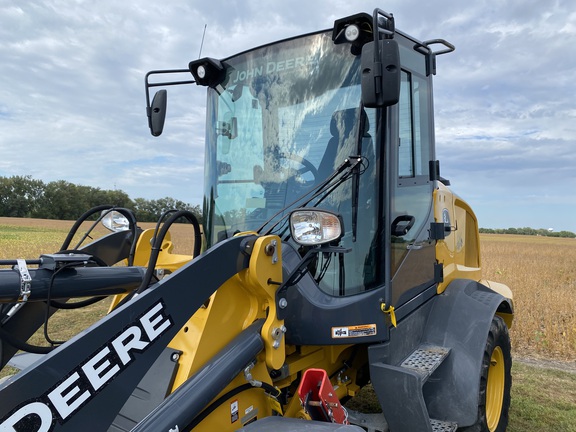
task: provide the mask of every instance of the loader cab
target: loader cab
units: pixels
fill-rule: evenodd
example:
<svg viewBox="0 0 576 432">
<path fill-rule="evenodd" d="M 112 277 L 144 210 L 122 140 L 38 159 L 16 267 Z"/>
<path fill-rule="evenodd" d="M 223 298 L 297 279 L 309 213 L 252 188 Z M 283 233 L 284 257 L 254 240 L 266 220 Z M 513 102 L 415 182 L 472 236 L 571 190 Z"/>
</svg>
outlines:
<svg viewBox="0 0 576 432">
<path fill-rule="evenodd" d="M 374 95 L 372 71 L 375 44 L 370 45 L 372 17 L 364 13 L 337 22 L 334 29 L 270 44 L 220 61 L 202 59 L 190 63 L 191 72 L 208 87 L 205 161 L 204 228 L 208 247 L 241 232 L 254 231 L 276 234 L 286 243 L 283 254 L 287 273 L 309 249 L 297 244 L 291 237 L 287 215 L 296 207 L 326 209 L 341 216 L 345 229 L 338 245 L 347 252 L 321 252 L 308 264 L 309 274 L 288 291 L 287 324 L 291 315 L 298 315 L 297 328 L 290 328 L 287 337 L 296 343 L 334 343 L 335 336 L 324 329 L 319 333 L 309 331 L 309 323 L 300 316 L 304 309 L 312 320 L 320 312 L 327 328 L 343 328 L 351 324 L 369 324 L 372 330 L 363 336 L 377 341 L 385 337 L 387 323 L 381 311 L 392 304 L 400 314 L 419 305 L 412 300 L 433 288 L 435 256 L 429 229 L 433 220 L 432 201 L 434 180 L 430 172 L 434 155 L 431 67 L 433 54 L 426 45 L 395 31 L 384 31 L 380 56 L 388 75 L 375 85 L 392 89 L 384 96 Z M 341 35 L 351 23 L 359 23 L 360 36 L 351 42 Z M 338 179 L 323 186 L 350 158 L 358 162 L 353 169 L 343 170 Z"/>
</svg>

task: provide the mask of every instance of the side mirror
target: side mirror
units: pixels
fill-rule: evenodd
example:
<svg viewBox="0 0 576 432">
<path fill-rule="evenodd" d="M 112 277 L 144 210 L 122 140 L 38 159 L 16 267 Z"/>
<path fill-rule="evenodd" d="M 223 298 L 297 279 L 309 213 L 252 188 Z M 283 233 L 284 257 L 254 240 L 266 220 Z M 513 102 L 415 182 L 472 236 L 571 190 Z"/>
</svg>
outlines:
<svg viewBox="0 0 576 432">
<path fill-rule="evenodd" d="M 167 100 L 167 90 L 159 90 L 154 96 L 151 106 L 148 111 L 148 119 L 150 131 L 153 136 L 158 136 L 162 134 L 166 116 Z"/>
<path fill-rule="evenodd" d="M 397 42 L 391 38 L 378 41 L 379 46 L 375 51 L 375 42 L 369 42 L 364 45 L 362 49 L 361 61 L 362 75 L 361 81 L 362 87 L 362 100 L 365 107 L 374 108 L 390 106 L 395 104 L 399 101 L 400 87 L 400 71 L 401 73 L 399 50 Z"/>
<path fill-rule="evenodd" d="M 104 210 L 100 213 L 102 213 L 101 224 L 109 230 L 113 232 L 117 232 L 126 231 L 130 229 L 130 223 L 128 219 L 124 215 L 119 212 L 112 210 Z"/>
</svg>

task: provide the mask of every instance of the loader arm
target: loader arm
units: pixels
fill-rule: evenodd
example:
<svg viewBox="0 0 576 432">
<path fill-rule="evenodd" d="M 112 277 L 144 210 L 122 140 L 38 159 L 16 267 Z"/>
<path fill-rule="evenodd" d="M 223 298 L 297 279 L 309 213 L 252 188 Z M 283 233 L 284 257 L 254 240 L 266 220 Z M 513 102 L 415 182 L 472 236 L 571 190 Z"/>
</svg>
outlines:
<svg viewBox="0 0 576 432">
<path fill-rule="evenodd" d="M 85 430 L 88 424 L 91 430 L 106 430 L 141 379 L 182 326 L 222 284 L 249 266 L 249 252 L 254 244 L 257 237 L 249 235 L 228 239 L 192 261 L 165 279 L 157 283 L 131 301 L 118 308 L 90 328 L 43 358 L 32 367 L 9 379 L 0 386 L 0 431 L 72 431 Z"/>
</svg>

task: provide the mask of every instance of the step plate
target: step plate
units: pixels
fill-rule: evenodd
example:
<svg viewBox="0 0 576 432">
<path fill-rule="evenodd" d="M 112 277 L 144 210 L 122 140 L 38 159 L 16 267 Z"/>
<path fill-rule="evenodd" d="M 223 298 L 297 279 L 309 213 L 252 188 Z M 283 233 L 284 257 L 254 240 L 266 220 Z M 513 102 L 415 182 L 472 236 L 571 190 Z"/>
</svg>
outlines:
<svg viewBox="0 0 576 432">
<path fill-rule="evenodd" d="M 457 424 L 452 422 L 443 421 L 432 419 L 430 419 L 430 422 L 432 429 L 433 432 L 455 432 L 457 429 Z"/>
<path fill-rule="evenodd" d="M 448 348 L 433 346 L 421 346 L 412 353 L 409 357 L 405 359 L 401 365 L 402 367 L 414 370 L 427 378 L 437 368 L 448 355 L 450 351 Z"/>
</svg>

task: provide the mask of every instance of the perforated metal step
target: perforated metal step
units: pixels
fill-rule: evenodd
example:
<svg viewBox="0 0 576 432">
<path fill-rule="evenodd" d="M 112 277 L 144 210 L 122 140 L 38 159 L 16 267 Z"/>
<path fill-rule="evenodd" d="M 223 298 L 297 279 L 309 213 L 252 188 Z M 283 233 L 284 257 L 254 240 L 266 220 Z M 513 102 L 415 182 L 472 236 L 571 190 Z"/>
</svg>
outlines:
<svg viewBox="0 0 576 432">
<path fill-rule="evenodd" d="M 378 414 L 365 414 L 352 410 L 348 410 L 350 424 L 356 425 L 361 427 L 368 432 L 389 432 L 388 425 L 382 413 Z M 457 429 L 457 424 L 453 422 L 443 421 L 434 419 L 430 419 L 430 424 L 433 432 L 455 432 Z"/>
<path fill-rule="evenodd" d="M 433 432 L 455 432 L 457 429 L 457 424 L 452 422 L 443 421 L 432 419 L 430 419 L 430 422 L 432 429 Z"/>
<path fill-rule="evenodd" d="M 449 348 L 435 346 L 423 345 L 417 349 L 407 358 L 402 362 L 401 367 L 411 369 L 416 371 L 426 378 L 432 374 L 433 372 L 449 354 L 450 350 Z"/>
<path fill-rule="evenodd" d="M 378 414 L 366 414 L 351 410 L 348 410 L 350 424 L 356 425 L 361 427 L 368 432 L 389 432 L 388 425 L 382 413 Z M 453 422 L 443 421 L 434 419 L 430 419 L 430 424 L 433 432 L 455 432 L 457 429 L 457 424 Z"/>
</svg>

